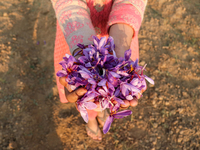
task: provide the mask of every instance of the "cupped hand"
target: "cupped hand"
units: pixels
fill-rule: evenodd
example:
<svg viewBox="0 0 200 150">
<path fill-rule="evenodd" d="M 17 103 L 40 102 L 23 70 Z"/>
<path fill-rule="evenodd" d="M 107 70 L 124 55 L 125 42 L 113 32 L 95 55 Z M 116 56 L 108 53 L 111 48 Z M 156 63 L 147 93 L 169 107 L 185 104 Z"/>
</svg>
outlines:
<svg viewBox="0 0 200 150">
<path fill-rule="evenodd" d="M 74 103 L 83 96 L 84 96 L 84 95 L 87 91 L 86 89 L 82 87 L 77 89 L 73 91 L 70 87 L 70 85 L 65 81 L 65 77 L 61 77 L 60 79 L 59 77 L 59 82 L 64 86 L 66 99 L 70 102 L 73 103 Z M 95 102 L 95 103 L 97 106 L 96 110 L 95 108 L 94 111 L 100 112 L 102 111 L 100 106 L 99 102 Z M 94 100 L 90 100 L 93 101 L 94 103 Z"/>
<path fill-rule="evenodd" d="M 66 82 L 65 77 L 61 77 L 60 76 L 59 81 L 64 87 L 65 94 L 66 98 L 69 102 L 74 103 L 80 98 L 83 96 L 84 96 L 84 95 L 87 91 L 86 89 L 82 87 L 75 90 L 72 90 L 70 85 Z M 79 48 L 78 48 L 74 50 L 74 53 L 78 51 L 79 50 L 81 49 Z M 82 55 L 76 55 L 75 58 L 77 59 Z"/>
<path fill-rule="evenodd" d="M 65 80 L 65 77 L 61 77 L 60 79 L 59 77 L 59 82 L 64 86 L 66 99 L 70 102 L 73 103 L 77 101 L 77 100 L 83 96 L 84 96 L 84 95 L 87 91 L 86 89 L 81 87 L 82 88 L 79 88 L 73 91 L 70 86 Z"/>
<path fill-rule="evenodd" d="M 126 109 L 130 106 L 133 107 L 137 106 L 138 102 L 138 100 L 141 96 L 141 94 L 147 89 L 142 89 L 139 94 L 138 97 L 139 98 L 135 98 L 129 101 L 130 100 L 124 100 L 125 104 L 121 105 L 120 108 L 125 109 Z"/>
</svg>

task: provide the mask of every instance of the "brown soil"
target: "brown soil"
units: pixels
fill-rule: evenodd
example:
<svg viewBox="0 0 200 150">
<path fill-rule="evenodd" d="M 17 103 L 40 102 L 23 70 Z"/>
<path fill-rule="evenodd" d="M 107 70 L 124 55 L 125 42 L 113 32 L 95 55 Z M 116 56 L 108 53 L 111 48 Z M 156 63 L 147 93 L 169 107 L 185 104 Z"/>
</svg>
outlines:
<svg viewBox="0 0 200 150">
<path fill-rule="evenodd" d="M 0 150 L 14 149 L 17 150 L 83 150 L 132 150 L 136 149 L 141 150 L 196 150 L 200 149 L 200 69 L 200 0 L 149 0 L 139 37 L 140 43 L 140 65 L 147 63 L 147 70 L 146 74 L 155 80 L 155 86 L 150 86 L 141 99 L 138 106 L 134 108 L 129 108 L 133 111 L 133 115 L 119 120 L 115 120 L 109 133 L 103 136 L 103 141 L 99 143 L 93 142 L 86 134 L 84 122 L 80 115 L 72 104 L 60 104 L 55 81 L 53 62 L 53 54 L 56 26 L 56 20 L 55 15 L 49 0 L 2 0 L 0 3 Z"/>
</svg>

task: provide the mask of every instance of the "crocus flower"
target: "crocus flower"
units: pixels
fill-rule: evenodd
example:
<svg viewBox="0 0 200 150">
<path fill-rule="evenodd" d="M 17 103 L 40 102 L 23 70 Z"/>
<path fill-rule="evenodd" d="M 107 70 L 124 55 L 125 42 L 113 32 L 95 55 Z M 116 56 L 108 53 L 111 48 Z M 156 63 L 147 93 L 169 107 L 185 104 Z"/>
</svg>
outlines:
<svg viewBox="0 0 200 150">
<path fill-rule="evenodd" d="M 107 77 L 109 81 L 113 86 L 117 86 L 119 83 L 119 78 L 122 77 L 118 74 L 112 71 L 108 71 L 108 76 Z"/>
<path fill-rule="evenodd" d="M 119 119 L 127 116 L 132 114 L 132 111 L 128 110 L 123 110 L 125 111 L 115 112 L 117 111 L 112 111 L 108 117 L 103 127 L 103 133 L 106 134 L 109 130 L 112 123 L 114 119 Z"/>
<path fill-rule="evenodd" d="M 140 90 L 136 87 L 131 84 L 122 82 L 120 85 L 120 88 L 122 93 L 126 98 L 128 100 L 132 100 L 133 99 L 133 95 L 132 97 L 133 93 L 140 93 Z"/>
<path fill-rule="evenodd" d="M 90 101 L 91 100 L 95 98 L 95 93 L 89 92 L 86 93 L 88 94 L 76 102 L 77 104 L 78 110 L 79 110 L 82 117 L 87 124 L 88 122 L 88 114 L 86 109 L 87 109 L 91 110 L 96 108 L 97 106 L 96 104 Z"/>
<path fill-rule="evenodd" d="M 58 77 L 62 77 L 66 76 L 66 78 L 72 73 L 76 71 L 78 66 L 73 64 L 77 61 L 76 60 L 74 57 L 67 54 L 64 56 L 67 56 L 62 58 L 65 59 L 58 64 L 62 65 L 63 70 L 58 71 L 57 74 Z"/>
</svg>

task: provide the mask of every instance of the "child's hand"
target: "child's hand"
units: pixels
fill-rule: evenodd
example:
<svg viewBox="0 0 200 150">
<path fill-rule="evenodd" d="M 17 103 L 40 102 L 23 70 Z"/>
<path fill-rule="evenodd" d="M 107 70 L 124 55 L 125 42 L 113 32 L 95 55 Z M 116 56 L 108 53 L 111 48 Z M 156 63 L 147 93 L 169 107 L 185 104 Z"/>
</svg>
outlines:
<svg viewBox="0 0 200 150">
<path fill-rule="evenodd" d="M 65 94 L 67 100 L 72 103 L 76 102 L 80 97 L 84 96 L 84 94 L 88 91 L 84 88 L 80 88 L 76 90 L 73 91 L 70 86 L 65 80 L 65 77 L 60 77 L 59 80 L 60 83 L 64 86 Z M 78 52 L 76 51 L 80 50 L 80 48 L 76 48 L 78 49 L 75 49 L 73 53 Z M 79 55 L 75 56 L 75 58 L 77 59 L 81 56 Z"/>
<path fill-rule="evenodd" d="M 124 57 L 124 55 L 125 51 L 129 49 L 131 44 L 132 38 L 134 34 L 134 31 L 132 27 L 126 24 L 115 24 L 110 27 L 109 36 L 112 36 L 114 40 L 115 46 L 115 50 L 117 57 Z M 134 107 L 137 106 L 138 102 L 138 99 L 141 97 L 139 95 L 137 100 L 136 98 L 130 101 L 128 100 L 124 100 L 125 104 L 120 106 L 122 107 L 121 108 L 125 109 L 129 107 L 130 106 Z M 142 93 L 146 90 L 142 90 L 141 93 Z"/>
<path fill-rule="evenodd" d="M 72 91 L 72 89 L 71 89 L 69 84 L 65 81 L 65 77 L 61 77 L 63 78 L 59 78 L 59 82 L 64 86 L 66 99 L 70 102 L 73 103 L 75 102 L 87 92 L 88 91 L 84 88 L 80 88 L 76 90 Z"/>
<path fill-rule="evenodd" d="M 124 100 L 125 104 L 123 105 L 121 105 L 122 110 L 123 109 L 127 109 L 129 106 L 133 107 L 137 106 L 138 102 L 138 98 L 139 99 L 141 95 L 139 95 L 137 100 L 137 98 L 134 98 L 134 99 L 130 101 L 128 100 Z M 142 94 L 146 89 L 144 90 L 142 90 L 141 93 Z"/>
</svg>

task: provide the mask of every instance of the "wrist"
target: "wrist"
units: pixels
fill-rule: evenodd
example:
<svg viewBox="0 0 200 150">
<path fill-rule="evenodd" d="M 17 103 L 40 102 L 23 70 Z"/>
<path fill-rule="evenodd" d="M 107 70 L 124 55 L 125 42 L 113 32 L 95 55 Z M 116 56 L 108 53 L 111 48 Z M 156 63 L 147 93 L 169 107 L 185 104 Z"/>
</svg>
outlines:
<svg viewBox="0 0 200 150">
<path fill-rule="evenodd" d="M 109 32 L 109 36 L 112 36 L 114 40 L 115 46 L 115 50 L 117 57 L 124 57 L 124 52 L 129 49 L 130 49 L 131 42 L 134 34 L 134 31 L 132 27 L 126 24 L 122 24 L 121 23 L 117 24 L 113 24 L 110 28 Z"/>
<path fill-rule="evenodd" d="M 115 51 L 116 55 L 118 58 L 123 57 L 124 57 L 124 54 L 126 50 L 130 49 L 130 46 L 124 46 L 120 45 L 120 46 L 115 45 Z"/>
</svg>

